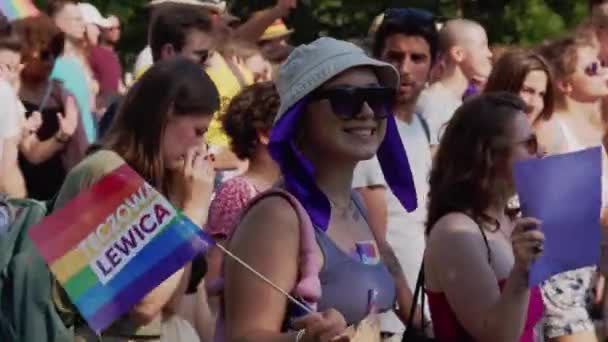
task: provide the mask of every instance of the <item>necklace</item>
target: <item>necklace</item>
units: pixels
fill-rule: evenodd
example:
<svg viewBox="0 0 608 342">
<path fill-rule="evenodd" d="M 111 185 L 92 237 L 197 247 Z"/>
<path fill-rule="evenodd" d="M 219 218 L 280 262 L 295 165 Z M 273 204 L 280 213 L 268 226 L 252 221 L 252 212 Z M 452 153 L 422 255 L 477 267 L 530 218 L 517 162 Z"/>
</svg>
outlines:
<svg viewBox="0 0 608 342">
<path fill-rule="evenodd" d="M 360 217 L 359 212 L 360 211 L 354 208 L 353 207 L 353 203 L 352 199 L 349 199 L 348 204 L 344 205 L 341 205 L 341 206 L 337 204 L 328 197 L 328 202 L 329 200 L 331 209 L 336 211 L 342 219 L 348 219 L 349 213 L 353 212 L 352 213 L 352 219 L 355 221 L 359 221 Z"/>
</svg>

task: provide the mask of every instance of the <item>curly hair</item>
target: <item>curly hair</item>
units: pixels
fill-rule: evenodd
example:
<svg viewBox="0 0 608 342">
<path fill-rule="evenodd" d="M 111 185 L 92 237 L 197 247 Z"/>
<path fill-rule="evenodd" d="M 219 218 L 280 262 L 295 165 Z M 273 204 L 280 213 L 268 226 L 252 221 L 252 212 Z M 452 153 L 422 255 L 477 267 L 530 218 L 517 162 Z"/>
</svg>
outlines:
<svg viewBox="0 0 608 342">
<path fill-rule="evenodd" d="M 231 148 L 238 158 L 243 159 L 250 159 L 254 154 L 259 143 L 258 134 L 260 131 L 266 133 L 270 131 L 272 125 L 280 104 L 280 99 L 276 88 L 274 82 L 262 82 L 250 86 L 246 88 L 232 100 L 226 112 L 221 119 L 223 128 L 231 140 Z"/>
<path fill-rule="evenodd" d="M 469 215 L 481 226 L 496 224 L 484 214 L 492 203 L 505 202 L 511 191 L 508 161 L 512 145 L 512 128 L 514 119 L 525 110 L 525 103 L 515 94 L 505 92 L 483 93 L 467 101 L 457 110 L 447 126 L 431 170 L 428 215 L 426 230 L 428 234 L 439 219 L 450 212 L 460 212 Z"/>
<path fill-rule="evenodd" d="M 14 27 L 22 42 L 23 46 L 22 52 L 25 68 L 22 73 L 22 79 L 25 83 L 32 84 L 39 84 L 47 81 L 53 66 L 54 59 L 61 55 L 64 48 L 65 36 L 50 17 L 42 13 L 38 16 L 21 19 L 14 22 Z"/>
</svg>

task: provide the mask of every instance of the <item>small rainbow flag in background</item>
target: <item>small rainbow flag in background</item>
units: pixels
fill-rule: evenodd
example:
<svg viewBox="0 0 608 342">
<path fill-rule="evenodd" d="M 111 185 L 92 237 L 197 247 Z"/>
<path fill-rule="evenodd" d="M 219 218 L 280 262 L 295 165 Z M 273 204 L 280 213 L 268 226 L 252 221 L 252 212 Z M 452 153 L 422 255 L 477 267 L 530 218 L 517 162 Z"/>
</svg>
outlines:
<svg viewBox="0 0 608 342">
<path fill-rule="evenodd" d="M 125 164 L 106 176 L 88 190 L 82 192 L 64 207 L 46 218 L 30 231 L 30 236 L 53 273 L 91 328 L 99 333 L 124 314 L 147 294 L 198 254 L 206 251 L 213 242 L 201 229 L 176 210 L 165 198 Z"/>
<path fill-rule="evenodd" d="M 3 15 L 7 17 L 9 21 L 21 19 L 32 16 L 37 16 L 41 13 L 36 6 L 32 2 L 32 0 L 0 0 L 0 11 Z"/>
</svg>

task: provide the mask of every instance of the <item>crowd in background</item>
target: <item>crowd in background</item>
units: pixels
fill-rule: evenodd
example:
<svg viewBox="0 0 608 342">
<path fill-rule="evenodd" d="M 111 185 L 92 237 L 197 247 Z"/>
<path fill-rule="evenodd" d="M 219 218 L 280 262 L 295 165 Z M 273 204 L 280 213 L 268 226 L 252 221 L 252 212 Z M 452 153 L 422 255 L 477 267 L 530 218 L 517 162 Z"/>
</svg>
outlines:
<svg viewBox="0 0 608 342">
<path fill-rule="evenodd" d="M 100 13 L 92 4 L 70 0 L 50 0 L 40 15 L 0 23 L 0 198 L 25 198 L 43 202 L 51 213 L 125 162 L 214 239 L 313 312 L 301 313 L 291 300 L 214 247 L 165 280 L 102 335 L 104 341 L 351 341 L 415 341 L 413 330 L 442 341 L 598 341 L 606 339 L 608 311 L 605 288 L 606 254 L 600 264 L 557 274 L 537 287 L 528 288 L 529 265 L 542 255 L 544 239 L 540 220 L 520 216 L 511 167 L 519 161 L 577 151 L 608 144 L 608 1 L 590 1 L 590 16 L 573 32 L 532 47 L 491 46 L 483 26 L 472 20 L 458 18 L 439 22 L 433 14 L 416 8 L 390 8 L 376 18 L 361 46 L 327 37 L 296 47 L 288 43 L 291 32 L 283 20 L 298 7 L 297 0 L 278 0 L 275 6 L 252 14 L 246 21 L 231 15 L 224 0 L 150 0 L 148 34 L 134 66 L 123 66 L 116 50 L 122 27 L 117 15 Z M 85 324 L 55 281 L 50 299 L 77 340 L 93 341 L 100 337 Z M 602 208 L 608 199 L 608 157 L 603 153 Z M 414 295 L 419 284 L 429 300 L 420 303 Z M 602 211 L 603 228 L 608 222 L 608 211 Z"/>
</svg>

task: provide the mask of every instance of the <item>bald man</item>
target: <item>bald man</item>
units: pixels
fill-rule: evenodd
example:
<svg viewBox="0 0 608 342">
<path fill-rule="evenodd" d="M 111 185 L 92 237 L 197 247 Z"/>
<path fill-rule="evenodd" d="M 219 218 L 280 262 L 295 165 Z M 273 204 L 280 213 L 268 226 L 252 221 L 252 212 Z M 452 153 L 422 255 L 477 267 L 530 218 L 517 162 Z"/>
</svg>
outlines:
<svg viewBox="0 0 608 342">
<path fill-rule="evenodd" d="M 443 128 L 451 118 L 454 112 L 462 103 L 463 96 L 470 85 L 482 85 L 490 74 L 492 54 L 488 46 L 488 39 L 485 29 L 477 22 L 464 19 L 455 19 L 446 22 L 439 33 L 439 52 L 442 71 L 439 80 L 423 91 L 417 104 L 418 109 L 429 123 L 430 129 L 435 141 L 439 141 Z"/>
</svg>

